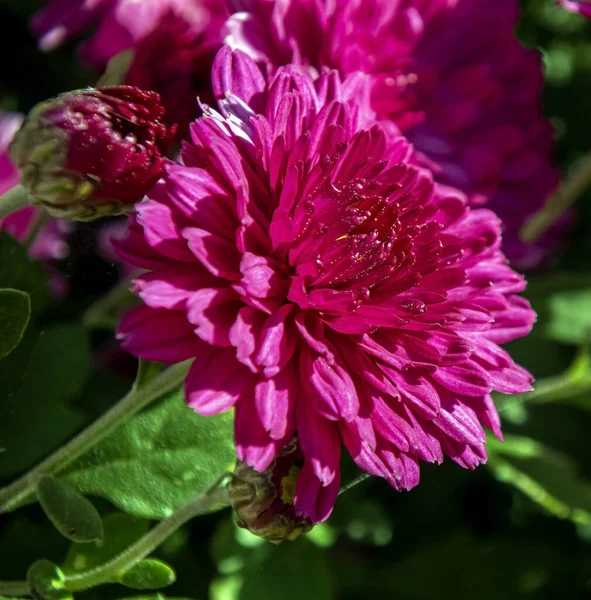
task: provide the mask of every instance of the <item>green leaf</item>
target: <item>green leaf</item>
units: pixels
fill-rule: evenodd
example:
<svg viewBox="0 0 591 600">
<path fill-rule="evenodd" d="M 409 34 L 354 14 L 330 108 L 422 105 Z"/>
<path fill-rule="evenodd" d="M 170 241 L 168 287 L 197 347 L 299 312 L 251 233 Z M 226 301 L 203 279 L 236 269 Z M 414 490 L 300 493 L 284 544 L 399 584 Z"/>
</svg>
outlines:
<svg viewBox="0 0 591 600">
<path fill-rule="evenodd" d="M 168 565 L 162 561 L 150 558 L 141 561 L 129 570 L 119 576 L 118 581 L 123 585 L 132 589 L 145 590 L 157 589 L 169 586 L 174 583 L 176 579 L 176 575 L 173 569 Z"/>
<path fill-rule="evenodd" d="M 575 344 L 584 342 L 591 335 L 591 284 L 588 288 L 579 290 L 559 292 L 551 297 L 548 304 L 550 315 L 550 319 L 546 330 L 548 336 L 562 342 Z"/>
<path fill-rule="evenodd" d="M 29 321 L 31 312 L 30 297 L 28 293 L 12 289 L 0 289 L 0 359 L 11 353 L 21 340 L 23 336 Z"/>
<path fill-rule="evenodd" d="M 505 441 L 501 442 L 491 437 L 487 445 L 489 457 L 488 464 L 498 479 L 514 486 L 535 502 L 557 517 L 584 524 L 591 524 L 591 482 L 581 477 L 577 471 L 577 467 L 568 456 L 528 438 L 515 436 L 506 436 Z"/>
<path fill-rule="evenodd" d="M 35 314 L 43 308 L 49 299 L 49 294 L 45 275 L 40 263 L 30 261 L 27 255 L 27 250 L 20 243 L 4 232 L 0 232 L 0 288 L 8 288 L 25 291 L 30 294 L 32 314 Z"/>
<path fill-rule="evenodd" d="M 33 465 L 73 435 L 84 422 L 83 416 L 69 408 L 68 403 L 81 389 L 90 369 L 90 352 L 86 331 L 80 327 L 68 325 L 47 328 L 36 341 L 26 339 L 23 343 L 34 345 L 28 358 L 26 368 L 12 385 L 11 393 L 0 401 L 0 438 L 6 451 L 0 454 L 0 476 L 8 477 L 13 476 Z M 13 355 L 0 360 L 0 366 L 5 361 L 11 361 Z M 13 354 L 19 354 L 20 345 Z"/>
<path fill-rule="evenodd" d="M 267 554 L 264 560 L 250 565 L 243 571 L 244 582 L 239 595 L 239 600 L 260 600 L 263 593 L 265 598 L 281 598 L 281 600 L 330 600 L 335 597 L 332 579 L 327 565 L 325 553 L 302 537 L 295 542 L 287 543 L 272 549 Z"/>
<path fill-rule="evenodd" d="M 27 573 L 27 580 L 31 588 L 31 591 L 34 598 L 45 600 L 72 600 L 73 596 L 64 586 L 64 575 L 59 568 L 55 564 L 48 560 L 43 559 L 35 562 L 29 569 Z"/>
<path fill-rule="evenodd" d="M 73 487 L 57 480 L 49 475 L 45 475 L 40 480 L 37 486 L 37 495 L 40 503 L 46 514 L 58 531 L 65 537 L 77 543 L 86 543 L 101 540 L 104 532 L 101 517 L 91 502 Z"/>
<path fill-rule="evenodd" d="M 233 417 L 231 413 L 207 418 L 199 416 L 186 406 L 180 391 L 129 420 L 65 471 L 64 478 L 83 492 L 104 497 L 126 512 L 141 517 L 163 519 L 211 486 L 221 474 L 233 468 L 235 457 L 233 438 Z"/>
<path fill-rule="evenodd" d="M 531 280 L 528 286 L 527 295 L 538 315 L 538 324 L 534 330 L 534 334 L 542 334 L 549 338 L 563 343 L 574 344 L 583 343 L 589 336 L 591 332 L 591 276 L 587 273 L 568 273 Z"/>
<path fill-rule="evenodd" d="M 124 513 L 114 513 L 103 518 L 104 535 L 101 541 L 82 545 L 76 544 L 71 545 L 62 568 L 63 572 L 67 575 L 73 575 L 99 566 L 108 562 L 126 549 L 149 530 L 149 522 L 144 519 L 140 519 Z"/>
</svg>

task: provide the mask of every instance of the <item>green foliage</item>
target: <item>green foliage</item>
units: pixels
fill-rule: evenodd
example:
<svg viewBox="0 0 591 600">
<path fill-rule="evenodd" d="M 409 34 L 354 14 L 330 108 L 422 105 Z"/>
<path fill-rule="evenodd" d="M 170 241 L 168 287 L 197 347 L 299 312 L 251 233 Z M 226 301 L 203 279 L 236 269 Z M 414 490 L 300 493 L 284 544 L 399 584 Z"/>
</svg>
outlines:
<svg viewBox="0 0 591 600">
<path fill-rule="evenodd" d="M 37 487 L 37 493 L 38 499 L 46 514 L 58 531 L 67 538 L 78 543 L 85 543 L 94 542 L 103 538 L 103 524 L 99 514 L 91 502 L 73 487 L 45 474 L 39 481 Z"/>
<path fill-rule="evenodd" d="M 0 360 L 0 385 L 1 389 L 12 388 L 11 392 L 0 404 L 0 438 L 5 451 L 0 456 L 0 477 L 13 476 L 36 463 L 69 438 L 79 429 L 84 420 L 83 416 L 70 408 L 69 403 L 82 387 L 90 369 L 90 354 L 87 335 L 82 328 L 70 325 L 61 325 L 45 329 L 38 338 L 34 337 L 24 340 L 23 354 L 19 352 L 21 346 L 7 358 Z M 16 373 L 12 370 L 2 371 L 1 366 L 5 360 L 12 361 L 13 357 L 24 364 L 9 363 L 13 368 L 21 368 Z"/>
<path fill-rule="evenodd" d="M 144 559 L 132 568 L 119 576 L 118 581 L 123 585 L 130 588 L 140 590 L 146 590 L 159 589 L 173 584 L 176 579 L 176 575 L 173 569 L 168 565 L 162 561 L 154 559 Z"/>
<path fill-rule="evenodd" d="M 112 513 L 103 519 L 104 534 L 102 540 L 83 545 L 77 544 L 71 545 L 62 567 L 63 572 L 67 575 L 73 575 L 102 565 L 114 558 L 146 533 L 150 527 L 147 520 L 138 518 L 122 513 Z"/>
<path fill-rule="evenodd" d="M 507 435 L 503 443 L 491 438 L 488 443 L 489 460 L 488 465 L 499 479 L 516 487 L 537 503 L 556 516 L 585 524 L 591 524 L 591 482 L 581 477 L 573 460 L 567 456 L 528 438 Z"/>
<path fill-rule="evenodd" d="M 247 563 L 243 574 L 244 582 L 239 594 L 239 600 L 259 600 L 263 589 L 267 598 L 280 598 L 284 600 L 300 600 L 304 597 L 308 600 L 329 600 L 334 597 L 334 588 L 332 579 L 324 553 L 305 539 L 301 537 L 298 541 L 288 544 L 284 544 L 276 548 L 264 547 L 267 551 L 260 561 Z"/>
<path fill-rule="evenodd" d="M 40 263 L 30 261 L 26 249 L 18 242 L 5 233 L 0 231 L 0 288 L 9 288 L 26 292 L 30 294 L 31 307 L 33 314 L 37 314 L 46 304 L 48 300 L 48 292 L 47 283 Z"/>
<path fill-rule="evenodd" d="M 73 597 L 71 593 L 65 589 L 64 584 L 65 579 L 63 573 L 55 564 L 48 560 L 43 559 L 35 562 L 29 569 L 27 573 L 27 579 L 32 593 L 35 598 L 43 600 L 71 600 Z"/>
<path fill-rule="evenodd" d="M 254 600 L 260 597 L 263 589 L 266 598 L 329 600 L 335 597 L 335 588 L 332 574 L 330 572 L 325 552 L 304 536 L 295 541 L 276 546 L 270 544 L 254 536 L 247 531 L 234 526 L 231 520 L 227 519 L 221 523 L 213 538 L 211 550 L 220 571 L 224 576 L 213 581 L 210 590 L 210 600 Z"/>
<path fill-rule="evenodd" d="M 535 330 L 536 335 L 543 335 L 550 339 L 569 344 L 580 344 L 588 340 L 591 333 L 591 273 L 564 274 L 530 280 L 527 293 L 533 307 L 537 311 L 539 322 Z"/>
<path fill-rule="evenodd" d="M 0 289 L 0 358 L 3 358 L 12 352 L 22 339 L 30 318 L 31 310 L 30 296 L 28 293 L 12 289 Z"/>
<path fill-rule="evenodd" d="M 232 414 L 205 418 L 198 416 L 185 405 L 180 391 L 163 401 L 131 419 L 64 471 L 63 478 L 83 492 L 104 497 L 126 512 L 140 517 L 159 519 L 165 518 L 188 501 L 206 490 L 223 472 L 233 469 L 234 457 Z"/>
<path fill-rule="evenodd" d="M 563 375 L 545 378 L 535 382 L 533 391 L 522 394 L 517 394 L 509 396 L 495 395 L 500 414 L 510 416 L 514 409 L 525 406 L 530 407 L 540 405 L 560 402 L 577 406 L 591 410 L 591 355 L 588 348 L 583 346 L 570 366 Z"/>
</svg>

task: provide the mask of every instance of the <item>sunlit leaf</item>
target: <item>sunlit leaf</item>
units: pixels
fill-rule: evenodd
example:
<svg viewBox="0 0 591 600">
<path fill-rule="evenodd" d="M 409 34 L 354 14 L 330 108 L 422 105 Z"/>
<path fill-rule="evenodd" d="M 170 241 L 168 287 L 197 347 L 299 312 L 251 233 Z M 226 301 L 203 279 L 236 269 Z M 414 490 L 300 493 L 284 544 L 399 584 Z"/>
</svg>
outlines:
<svg viewBox="0 0 591 600">
<path fill-rule="evenodd" d="M 186 406 L 180 391 L 132 418 L 63 472 L 64 478 L 83 492 L 103 496 L 128 513 L 141 517 L 160 519 L 166 517 L 213 484 L 221 474 L 233 468 L 235 457 L 232 413 L 213 417 L 200 417 Z"/>
</svg>

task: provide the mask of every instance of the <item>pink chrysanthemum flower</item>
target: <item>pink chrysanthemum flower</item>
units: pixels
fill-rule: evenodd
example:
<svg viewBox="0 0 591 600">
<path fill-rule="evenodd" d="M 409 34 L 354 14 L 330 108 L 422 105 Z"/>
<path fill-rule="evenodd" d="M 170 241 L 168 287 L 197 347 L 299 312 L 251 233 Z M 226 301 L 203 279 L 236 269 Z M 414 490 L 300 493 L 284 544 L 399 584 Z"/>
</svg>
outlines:
<svg viewBox="0 0 591 600">
<path fill-rule="evenodd" d="M 19 183 L 20 179 L 19 171 L 10 158 L 8 151 L 9 145 L 23 121 L 23 116 L 15 113 L 0 113 L 0 194 L 3 194 Z M 69 224 L 55 219 L 50 219 L 37 234 L 29 250 L 32 259 L 43 260 L 64 258 L 68 253 L 68 247 L 65 237 L 69 229 Z M 0 231 L 5 231 L 17 240 L 22 241 L 26 240 L 31 230 L 35 225 L 42 209 L 33 206 L 23 208 L 0 220 Z M 50 281 L 52 292 L 58 296 L 64 293 L 67 286 L 65 280 L 60 276 L 46 263 L 46 267 L 50 275 Z"/>
<path fill-rule="evenodd" d="M 523 278 L 509 268 L 500 250 L 499 221 L 488 209 L 470 209 L 458 196 L 435 192 L 429 173 L 410 164 L 411 151 L 405 138 L 374 123 L 373 113 L 363 101 L 370 94 L 366 79 L 361 73 L 341 80 L 335 71 L 324 73 L 314 81 L 294 67 L 279 68 L 268 82 L 247 55 L 224 48 L 214 63 L 213 82 L 222 115 L 210 110 L 192 126 L 193 145 L 185 145 L 182 165 L 170 164 L 163 179 L 140 206 L 128 238 L 117 244 L 122 258 L 149 272 L 137 279 L 134 289 L 146 303 L 123 318 L 118 334 L 125 348 L 140 358 L 172 363 L 196 357 L 186 382 L 187 403 L 203 416 L 235 408 L 235 440 L 239 459 L 263 472 L 296 433 L 304 460 L 296 485 L 295 511 L 317 523 L 328 517 L 339 489 L 339 460 L 342 441 L 359 467 L 385 479 L 398 490 L 413 488 L 419 481 L 419 460 L 441 463 L 444 453 L 463 466 L 471 469 L 486 460 L 484 425 L 500 436 L 499 419 L 490 395 L 493 390 L 511 393 L 529 390 L 531 378 L 497 345 L 527 334 L 535 318 L 526 300 L 515 295 L 526 287 Z"/>
<path fill-rule="evenodd" d="M 581 14 L 591 19 L 591 3 L 587 0 L 578 1 L 572 0 L 561 0 L 556 3 L 563 8 L 569 11 Z"/>
<path fill-rule="evenodd" d="M 134 57 L 124 79 L 126 84 L 149 90 L 155 90 L 160 94 L 169 124 L 177 124 L 177 136 L 181 139 L 187 138 L 190 124 L 200 114 L 197 97 L 204 102 L 212 101 L 210 76 L 213 59 L 222 42 L 221 34 L 223 19 L 222 13 L 205 30 L 176 15 L 172 10 L 162 17 L 158 27 L 135 47 Z"/>
<path fill-rule="evenodd" d="M 78 34 L 90 28 L 95 30 L 94 35 L 82 44 L 80 52 L 84 61 L 88 66 L 102 70 L 111 58 L 123 51 L 135 47 L 160 27 L 163 20 L 171 13 L 203 32 L 215 23 L 218 27 L 226 12 L 223 3 L 212 0 L 120 0 L 48 0 L 47 5 L 34 16 L 31 22 L 31 29 L 39 38 L 39 45 L 42 50 L 48 51 L 54 49 Z"/>
<path fill-rule="evenodd" d="M 109 60 L 124 50 L 133 50 L 131 63 L 122 83 L 158 92 L 167 111 L 166 117 L 168 124 L 178 124 L 177 134 L 181 137 L 188 131 L 188 126 L 198 115 L 197 95 L 208 102 L 210 90 L 209 76 L 213 57 L 222 44 L 222 26 L 228 14 L 223 1 L 212 0 L 93 0 L 50 0 L 46 8 L 37 13 L 30 24 L 34 32 L 40 38 L 39 45 L 44 50 L 51 50 L 82 30 L 93 27 L 97 32 L 81 46 L 81 57 L 86 65 L 99 71 L 103 71 Z"/>
<path fill-rule="evenodd" d="M 529 267 L 539 263 L 555 236 L 536 247 L 520 242 L 519 232 L 525 221 L 542 206 L 557 184 L 558 176 L 551 160 L 553 141 L 551 126 L 541 117 L 539 97 L 543 80 L 540 59 L 536 52 L 524 49 L 514 36 L 513 30 L 518 19 L 518 0 L 342 0 L 228 0 L 232 10 L 236 12 L 227 23 L 229 45 L 245 51 L 272 70 L 283 64 L 296 63 L 315 73 L 325 68 L 337 69 L 343 76 L 359 70 L 370 74 L 373 82 L 372 103 L 380 117 L 392 120 L 410 140 L 439 181 L 455 186 L 468 194 L 473 205 L 485 204 L 503 219 L 505 251 L 516 266 Z"/>
</svg>

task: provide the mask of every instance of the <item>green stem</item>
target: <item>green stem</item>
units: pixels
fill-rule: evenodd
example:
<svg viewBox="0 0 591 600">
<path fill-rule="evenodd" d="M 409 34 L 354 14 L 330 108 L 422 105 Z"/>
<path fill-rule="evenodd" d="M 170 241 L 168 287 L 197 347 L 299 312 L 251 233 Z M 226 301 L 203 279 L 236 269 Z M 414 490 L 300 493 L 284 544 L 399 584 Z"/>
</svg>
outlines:
<svg viewBox="0 0 591 600">
<path fill-rule="evenodd" d="M 229 505 L 229 500 L 227 488 L 220 488 L 216 486 L 195 499 L 186 504 L 177 511 L 157 525 L 135 543 L 109 562 L 88 571 L 65 577 L 64 584 L 65 588 L 70 591 L 82 590 L 102 584 L 116 581 L 120 575 L 130 569 L 150 554 L 173 533 L 194 517 L 205 514 L 216 508 Z"/>
<path fill-rule="evenodd" d="M 35 493 L 36 484 L 40 476 L 44 474 L 55 474 L 61 471 L 116 428 L 124 421 L 152 402 L 179 386 L 184 381 L 191 363 L 187 361 L 172 366 L 139 389 L 133 389 L 104 415 L 22 477 L 11 484 L 0 490 L 0 514 L 11 511 L 28 502 Z"/>
<path fill-rule="evenodd" d="M 63 582 L 64 588 L 69 591 L 80 591 L 106 583 L 117 582 L 121 574 L 129 570 L 150 554 L 171 535 L 191 519 L 229 505 L 228 489 L 219 487 L 228 474 L 224 474 L 218 481 L 200 496 L 186 504 L 177 511 L 154 527 L 145 535 L 110 561 L 100 566 L 78 574 L 65 576 Z M 31 595 L 29 584 L 25 581 L 0 582 L 0 595 L 13 596 L 22 596 Z"/>
<path fill-rule="evenodd" d="M 526 242 L 535 243 L 558 218 L 572 205 L 591 183 L 591 154 L 587 154 L 580 162 L 570 174 L 566 178 L 560 186 L 557 192 L 546 204 L 541 210 L 533 215 L 529 221 L 527 221 L 521 231 L 521 238 Z"/>
<path fill-rule="evenodd" d="M 12 213 L 30 204 L 30 198 L 29 194 L 23 186 L 17 185 L 0 196 L 0 219 L 7 217 Z"/>
</svg>

